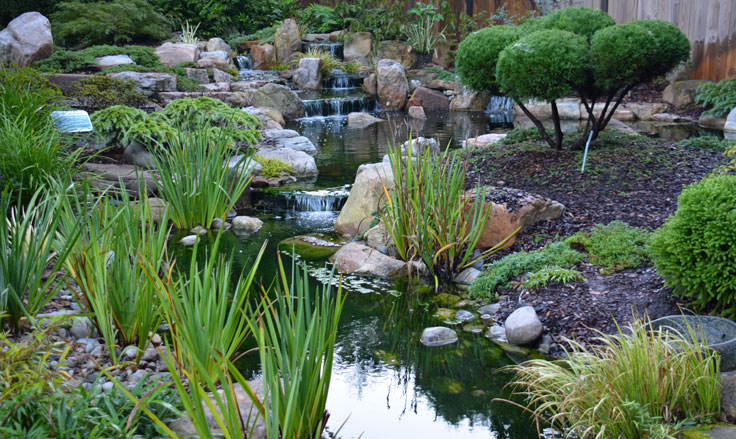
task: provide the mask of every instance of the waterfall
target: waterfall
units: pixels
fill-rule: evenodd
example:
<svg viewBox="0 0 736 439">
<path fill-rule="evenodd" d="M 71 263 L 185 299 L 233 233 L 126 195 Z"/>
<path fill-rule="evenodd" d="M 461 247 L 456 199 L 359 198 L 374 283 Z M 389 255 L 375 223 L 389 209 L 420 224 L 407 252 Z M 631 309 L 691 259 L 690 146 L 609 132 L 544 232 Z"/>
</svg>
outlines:
<svg viewBox="0 0 736 439">
<path fill-rule="evenodd" d="M 337 212 L 341 210 L 345 203 L 349 194 L 349 186 L 343 186 L 341 187 L 317 190 L 309 190 L 281 191 L 270 192 L 254 191 L 253 193 L 254 199 L 260 201 L 273 208 L 282 209 L 291 212 Z"/>
<path fill-rule="evenodd" d="M 253 69 L 252 68 L 252 60 L 250 56 L 251 55 L 240 55 L 235 57 L 235 63 L 240 71 L 249 70 Z"/>
<path fill-rule="evenodd" d="M 343 60 L 343 43 L 339 42 L 303 42 L 303 49 L 305 52 L 311 49 L 318 50 L 323 52 L 328 53 L 333 57 L 339 60 Z"/>
<path fill-rule="evenodd" d="M 513 99 L 506 96 L 491 96 L 488 104 L 486 110 L 490 117 L 490 121 L 496 123 L 511 123 L 513 120 Z"/>
<path fill-rule="evenodd" d="M 352 112 L 374 111 L 376 109 L 375 101 L 376 100 L 366 95 L 336 97 L 304 100 L 304 103 L 307 117 L 345 116 Z"/>
</svg>

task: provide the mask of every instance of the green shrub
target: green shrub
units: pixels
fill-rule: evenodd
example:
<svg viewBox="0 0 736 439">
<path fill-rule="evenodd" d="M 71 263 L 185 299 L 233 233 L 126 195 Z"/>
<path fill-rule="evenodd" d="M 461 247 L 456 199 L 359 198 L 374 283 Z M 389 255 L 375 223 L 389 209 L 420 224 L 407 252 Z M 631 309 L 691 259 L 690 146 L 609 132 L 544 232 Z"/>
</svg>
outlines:
<svg viewBox="0 0 736 439">
<path fill-rule="evenodd" d="M 93 57 L 98 57 L 123 54 L 128 56 L 139 66 L 154 68 L 163 66 L 160 61 L 153 48 L 145 46 L 133 45 L 119 46 L 101 45 L 86 48 L 81 52 L 83 52 Z"/>
<path fill-rule="evenodd" d="M 438 74 L 437 79 L 444 81 L 453 82 L 457 79 L 457 75 L 440 67 L 434 66 L 429 66 L 424 68 L 424 70 L 428 70 Z"/>
<path fill-rule="evenodd" d="M 545 286 L 550 283 L 558 283 L 564 285 L 573 282 L 585 281 L 585 278 L 582 273 L 574 269 L 562 268 L 558 266 L 548 266 L 529 274 L 520 284 L 524 289 L 537 289 Z"/>
<path fill-rule="evenodd" d="M 315 3 L 308 6 L 300 12 L 300 22 L 306 25 L 308 32 L 315 33 L 327 33 L 341 29 L 341 21 L 339 16 L 335 13 L 334 9 L 327 6 L 320 5 Z"/>
<path fill-rule="evenodd" d="M 431 54 L 437 44 L 442 41 L 445 41 L 445 28 L 437 29 L 438 23 L 444 19 L 443 14 L 438 11 L 437 7 L 430 3 L 417 2 L 415 7 L 409 9 L 407 13 L 407 24 L 404 25 L 403 30 L 406 40 L 412 48 L 421 54 Z"/>
<path fill-rule="evenodd" d="M 100 110 L 107 107 L 119 105 L 136 106 L 143 105 L 146 101 L 146 97 L 142 92 L 138 91 L 138 86 L 134 81 L 115 78 L 103 74 L 101 75 L 95 75 L 80 80 L 76 82 L 70 87 L 69 96 L 75 98 L 81 106 L 91 111 Z"/>
<path fill-rule="evenodd" d="M 176 122 L 180 128 L 185 130 L 198 127 L 203 124 L 223 128 L 234 140 L 247 145 L 254 145 L 260 138 L 260 133 L 256 129 L 260 124 L 258 117 L 247 113 L 240 109 L 231 107 L 223 102 L 209 97 L 177 99 L 171 102 L 163 109 L 163 114 L 171 120 Z"/>
<path fill-rule="evenodd" d="M 736 228 L 736 215 L 734 209 L 736 205 L 736 176 L 724 175 L 705 179 L 684 189 L 678 199 L 678 209 L 661 228 L 656 231 L 651 239 L 650 254 L 660 274 L 664 278 L 666 285 L 672 288 L 675 295 L 692 300 L 694 308 L 698 310 L 711 309 L 706 307 L 714 306 L 720 311 L 732 317 L 736 315 L 736 276 L 733 275 L 736 258 L 736 243 L 733 238 Z"/>
<path fill-rule="evenodd" d="M 546 29 L 556 29 L 570 32 L 581 36 L 590 41 L 593 35 L 598 31 L 616 24 L 614 19 L 610 17 L 607 13 L 601 10 L 593 8 L 578 6 L 574 6 L 557 10 L 539 19 L 540 20 L 536 23 L 529 26 L 540 26 Z"/>
<path fill-rule="evenodd" d="M 593 265 L 602 267 L 601 273 L 608 274 L 628 268 L 636 268 L 645 264 L 648 259 L 647 250 L 650 234 L 643 230 L 631 226 L 621 221 L 614 221 L 606 225 L 597 224 L 590 232 L 578 232 L 564 241 L 573 248 L 580 248 L 588 253 L 589 260 Z"/>
<path fill-rule="evenodd" d="M 106 144 L 117 144 L 121 147 L 120 143 L 130 127 L 136 123 L 141 122 L 148 116 L 143 110 L 122 105 L 117 105 L 103 109 L 92 114 L 91 119 L 96 134 L 100 139 L 104 139 Z"/>
<path fill-rule="evenodd" d="M 721 389 L 718 354 L 708 349 L 693 337 L 665 330 L 650 332 L 642 322 L 636 321 L 624 332 L 614 335 L 601 335 L 600 344 L 583 345 L 574 341 L 568 341 L 572 348 L 564 360 L 531 360 L 511 368 L 516 374 L 513 384 L 517 394 L 525 398 L 534 416 L 549 422 L 552 427 L 565 435 L 587 439 L 594 438 L 609 439 L 678 438 L 684 426 L 710 422 L 720 414 Z"/>
<path fill-rule="evenodd" d="M 11 69 L 0 66 L 0 113 L 12 119 L 21 118 L 27 121 L 32 126 L 39 126 L 46 122 L 51 112 L 57 108 L 61 94 L 57 86 L 51 83 L 48 78 L 37 70 L 30 67 Z"/>
<path fill-rule="evenodd" d="M 161 113 L 152 113 L 141 120 L 131 124 L 120 141 L 121 145 L 126 146 L 133 142 L 146 146 L 149 150 L 153 149 L 157 145 L 164 145 L 171 136 L 175 135 L 177 131 L 168 117 Z"/>
<path fill-rule="evenodd" d="M 267 158 L 256 154 L 253 159 L 264 167 L 259 173 L 259 175 L 269 178 L 274 177 L 278 177 L 284 174 L 290 175 L 294 173 L 293 167 L 289 164 L 282 161 L 276 158 Z"/>
<path fill-rule="evenodd" d="M 505 145 L 514 145 L 529 141 L 538 141 L 543 140 L 539 132 L 536 128 L 514 128 L 507 133 L 506 137 L 499 142 Z"/>
<path fill-rule="evenodd" d="M 473 89 L 487 91 L 498 95 L 498 85 L 496 79 L 496 66 L 499 55 L 504 48 L 520 38 L 521 34 L 519 28 L 504 25 L 488 27 L 472 33 L 460 44 L 456 56 L 456 72 L 464 83 Z"/>
<path fill-rule="evenodd" d="M 166 18 L 154 9 L 152 5 L 145 0 L 113 0 L 95 2 L 67 1 L 59 4 L 56 12 L 51 15 L 52 30 L 56 41 L 61 41 L 68 46 L 84 47 L 99 44 L 115 44 L 139 42 L 144 43 L 158 42 L 170 37 L 170 24 Z"/>
<path fill-rule="evenodd" d="M 335 8 L 336 13 L 342 18 L 342 27 L 350 32 L 370 32 L 374 42 L 399 39 L 402 35 L 402 26 L 407 20 L 404 8 L 405 3 L 388 0 L 356 0 L 348 2 L 339 2 Z"/>
<path fill-rule="evenodd" d="M 483 273 L 470 286 L 470 294 L 477 297 L 491 297 L 497 288 L 509 286 L 507 282 L 524 273 L 537 271 L 547 266 L 556 266 L 564 268 L 571 267 L 580 262 L 584 259 L 584 255 L 570 248 L 566 243 L 559 241 L 551 243 L 542 249 L 529 252 L 518 252 L 508 255 L 485 266 Z"/>
<path fill-rule="evenodd" d="M 683 147 L 696 148 L 725 152 L 736 142 L 720 137 L 712 135 L 705 135 L 701 136 L 692 137 L 678 141 L 676 144 Z"/>
<path fill-rule="evenodd" d="M 591 54 L 597 85 L 610 93 L 633 83 L 643 82 L 650 77 L 651 72 L 657 70 L 651 64 L 657 53 L 657 47 L 653 42 L 653 37 L 646 28 L 638 23 L 634 22 L 606 28 L 596 33 L 591 42 Z M 626 58 L 626 62 L 620 61 Z"/>
<path fill-rule="evenodd" d="M 95 58 L 104 56 L 121 54 L 130 56 L 137 65 L 119 66 L 129 68 L 142 68 L 157 69 L 163 67 L 153 49 L 149 47 L 133 45 L 121 46 L 99 45 L 76 51 L 68 50 L 57 46 L 50 57 L 40 61 L 35 64 L 38 69 L 45 72 L 67 73 L 84 70 L 90 66 L 95 65 Z"/>
<path fill-rule="evenodd" d="M 726 116 L 736 105 L 736 78 L 722 80 L 716 83 L 708 82 L 704 83 L 698 87 L 695 103 L 705 107 L 709 108 L 704 114 L 716 116 Z"/>
</svg>

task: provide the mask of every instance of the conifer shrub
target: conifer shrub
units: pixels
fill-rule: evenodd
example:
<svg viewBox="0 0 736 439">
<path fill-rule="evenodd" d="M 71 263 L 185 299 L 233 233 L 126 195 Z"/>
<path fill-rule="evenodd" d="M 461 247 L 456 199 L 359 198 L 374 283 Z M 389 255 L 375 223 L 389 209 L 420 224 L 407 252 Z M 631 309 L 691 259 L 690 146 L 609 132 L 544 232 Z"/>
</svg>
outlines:
<svg viewBox="0 0 736 439">
<path fill-rule="evenodd" d="M 78 100 L 81 106 L 89 110 L 94 111 L 116 105 L 139 106 L 146 102 L 146 98 L 144 94 L 137 89 L 137 85 L 134 81 L 115 78 L 105 75 L 94 75 L 90 77 L 82 79 L 74 84 L 70 87 L 69 96 Z"/>
<path fill-rule="evenodd" d="M 473 89 L 489 91 L 493 93 L 498 91 L 495 71 L 499 54 L 506 46 L 520 38 L 521 32 L 517 27 L 504 25 L 487 27 L 472 33 L 460 44 L 456 57 L 456 73 L 462 78 L 464 83 Z"/>
<path fill-rule="evenodd" d="M 615 20 L 602 10 L 580 6 L 574 6 L 557 10 L 545 16 L 538 19 L 540 27 L 547 29 L 556 29 L 570 32 L 585 37 L 588 41 L 599 30 L 616 25 Z M 531 25 L 529 29 L 534 29 Z"/>
<path fill-rule="evenodd" d="M 684 189 L 678 200 L 678 209 L 652 237 L 649 251 L 658 271 L 676 296 L 692 300 L 692 306 L 699 311 L 712 306 L 731 317 L 736 316 L 736 243 L 734 232 L 736 228 L 736 175 L 722 175 L 705 179 Z"/>
</svg>

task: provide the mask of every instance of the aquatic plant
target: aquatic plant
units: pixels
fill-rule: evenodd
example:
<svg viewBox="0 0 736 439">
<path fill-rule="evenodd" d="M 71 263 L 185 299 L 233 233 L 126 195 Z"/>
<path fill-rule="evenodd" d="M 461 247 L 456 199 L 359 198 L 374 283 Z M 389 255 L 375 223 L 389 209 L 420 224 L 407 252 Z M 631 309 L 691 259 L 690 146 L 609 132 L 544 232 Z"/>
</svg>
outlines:
<svg viewBox="0 0 736 439">
<path fill-rule="evenodd" d="M 570 347 L 564 360 L 531 360 L 510 368 L 516 375 L 512 384 L 517 394 L 525 398 L 529 409 L 537 420 L 544 420 L 561 432 L 581 438 L 623 439 L 660 438 L 673 438 L 686 426 L 702 422 L 706 423 L 720 414 L 720 398 L 721 390 L 718 354 L 701 344 L 692 333 L 684 335 L 665 329 L 650 332 L 643 322 L 637 320 L 617 335 L 600 334 L 599 344 L 584 345 L 572 340 L 566 340 Z"/>
</svg>

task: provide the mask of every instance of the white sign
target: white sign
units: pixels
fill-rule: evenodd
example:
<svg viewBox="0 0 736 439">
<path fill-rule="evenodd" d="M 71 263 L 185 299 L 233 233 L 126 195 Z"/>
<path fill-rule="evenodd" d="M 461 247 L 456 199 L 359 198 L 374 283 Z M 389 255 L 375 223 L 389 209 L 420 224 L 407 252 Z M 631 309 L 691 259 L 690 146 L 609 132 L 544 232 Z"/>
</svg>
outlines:
<svg viewBox="0 0 736 439">
<path fill-rule="evenodd" d="M 83 110 L 72 110 L 68 111 L 55 111 L 50 114 L 57 128 L 61 132 L 67 133 L 90 132 L 94 130 L 88 113 Z"/>
</svg>

